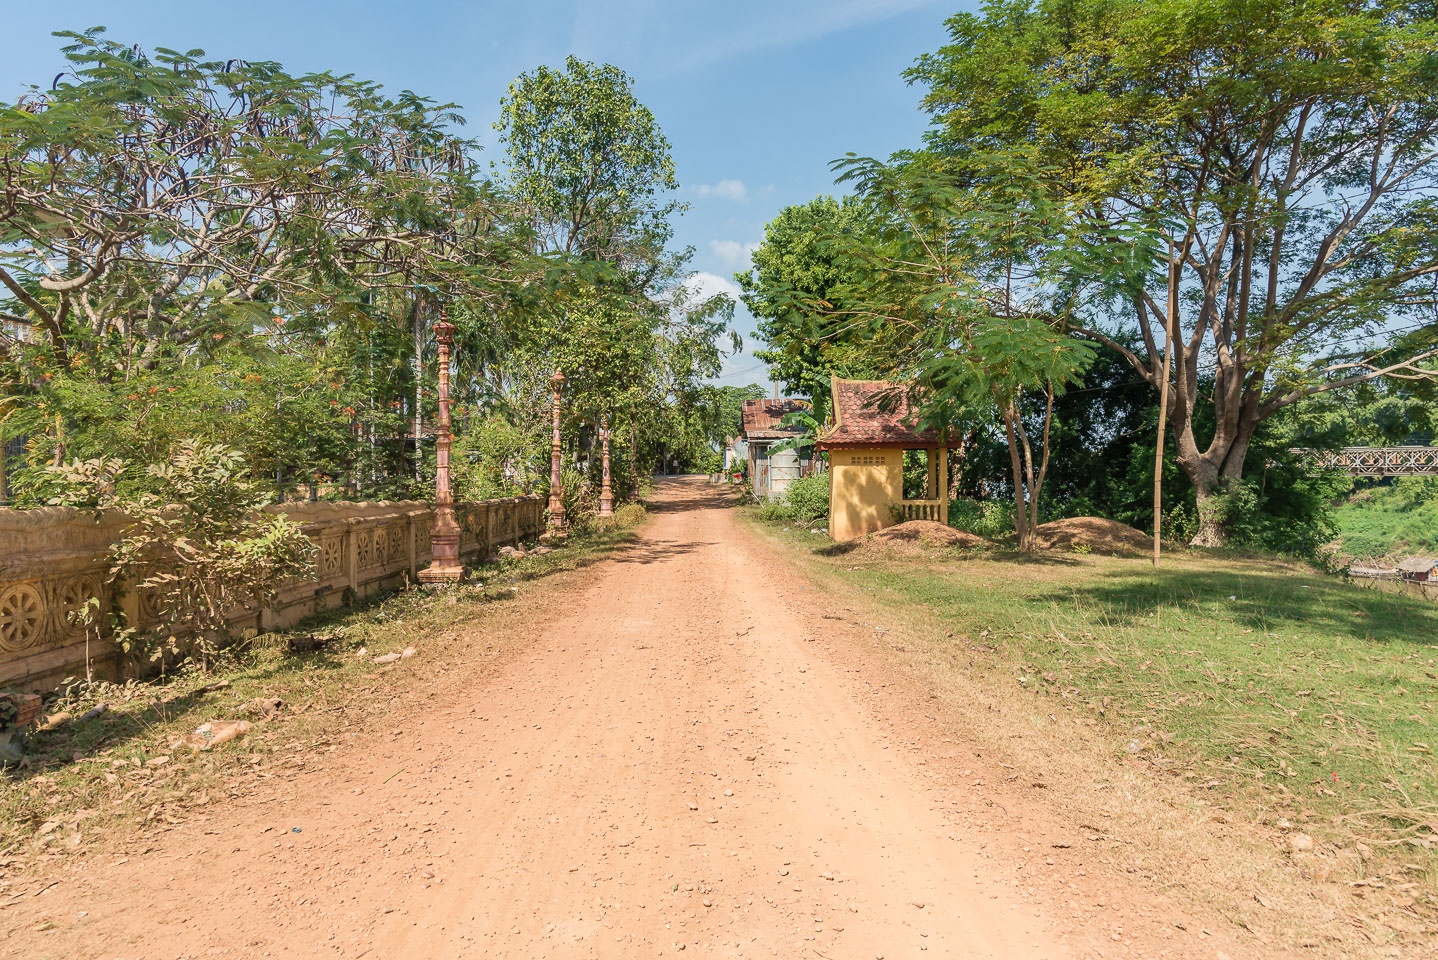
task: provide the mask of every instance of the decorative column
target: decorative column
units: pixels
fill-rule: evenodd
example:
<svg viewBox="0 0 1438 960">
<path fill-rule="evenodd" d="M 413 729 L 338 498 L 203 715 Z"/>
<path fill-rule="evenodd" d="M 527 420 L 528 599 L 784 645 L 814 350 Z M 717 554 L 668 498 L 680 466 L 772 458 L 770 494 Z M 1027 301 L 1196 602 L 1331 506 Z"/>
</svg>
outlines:
<svg viewBox="0 0 1438 960">
<path fill-rule="evenodd" d="M 464 571 L 460 558 L 460 530 L 455 517 L 450 477 L 450 461 L 452 442 L 450 408 L 450 365 L 455 327 L 447 321 L 447 308 L 441 307 L 440 319 L 434 327 L 438 351 L 438 418 L 436 487 L 431 538 L 431 564 L 417 575 L 420 583 L 437 585 L 457 583 L 463 579 Z"/>
<path fill-rule="evenodd" d="M 565 379 L 561 371 L 557 371 L 550 379 L 553 391 L 553 422 L 551 468 L 551 489 L 548 507 L 550 515 L 551 534 L 556 537 L 566 537 L 567 533 L 562 496 L 563 492 L 561 466 L 561 392 Z"/>
<path fill-rule="evenodd" d="M 610 438 L 609 422 L 607 412 L 603 416 L 602 439 L 602 484 L 600 496 L 598 516 L 602 518 L 613 516 L 613 504 L 614 500 L 611 485 Z"/>
</svg>

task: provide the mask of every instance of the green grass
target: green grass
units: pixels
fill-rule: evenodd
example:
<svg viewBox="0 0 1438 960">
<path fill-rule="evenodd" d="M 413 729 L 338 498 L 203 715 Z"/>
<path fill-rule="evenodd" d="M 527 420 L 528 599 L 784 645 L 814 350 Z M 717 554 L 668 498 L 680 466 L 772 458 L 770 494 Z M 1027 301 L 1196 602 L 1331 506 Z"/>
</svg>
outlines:
<svg viewBox="0 0 1438 960">
<path fill-rule="evenodd" d="M 1024 558 L 1009 551 L 929 560 L 875 559 L 865 551 L 850 553 L 806 532 L 768 531 L 811 559 L 814 573 L 841 586 L 843 595 L 866 595 L 914 620 L 931 640 L 977 653 L 985 681 L 1017 689 L 1090 715 L 1107 737 L 1115 762 L 1146 761 L 1156 775 L 1181 779 L 1206 798 L 1275 830 L 1300 829 L 1378 869 L 1413 867 L 1431 899 L 1438 876 L 1438 713 L 1438 604 L 1360 589 L 1297 564 L 1186 553 L 1171 554 L 1156 572 L 1146 560 L 1069 554 Z"/>
<path fill-rule="evenodd" d="M 88 685 L 47 707 L 47 715 L 62 709 L 75 717 L 102 702 L 109 710 L 97 717 L 29 735 L 25 765 L 0 773 L 0 894 L 7 874 L 47 857 L 100 844 L 111 851 L 123 848 L 137 827 L 163 827 L 227 800 L 245 779 L 285 773 L 304 766 L 317 754 L 345 743 L 401 701 L 434 695 L 430 678 L 460 662 L 467 673 L 504 652 L 498 638 L 509 619 L 522 616 L 525 598 L 545 596 L 550 575 L 596 563 L 636 537 L 644 510 L 628 504 L 610 521 L 574 538 L 554 553 L 480 567 L 471 583 L 437 595 L 418 591 L 397 592 L 360 608 L 324 615 L 283 634 L 263 635 L 242 646 L 226 649 L 210 673 L 184 668 L 162 681 Z M 169 745 L 207 720 L 256 720 L 251 733 L 206 753 L 192 753 Z M 321 650 L 291 654 L 287 636 L 308 633 L 332 635 L 335 639 Z M 245 705 L 259 697 L 279 697 L 287 706 L 275 719 L 262 720 Z M 387 666 L 373 664 L 373 657 L 415 646 L 418 656 Z M 473 628 L 484 625 L 482 641 Z"/>
<path fill-rule="evenodd" d="M 1334 510 L 1334 518 L 1339 528 L 1342 552 L 1357 557 L 1387 557 L 1397 559 L 1410 554 L 1438 552 L 1438 478 L 1402 478 L 1394 484 L 1372 487 L 1355 494 Z"/>
</svg>

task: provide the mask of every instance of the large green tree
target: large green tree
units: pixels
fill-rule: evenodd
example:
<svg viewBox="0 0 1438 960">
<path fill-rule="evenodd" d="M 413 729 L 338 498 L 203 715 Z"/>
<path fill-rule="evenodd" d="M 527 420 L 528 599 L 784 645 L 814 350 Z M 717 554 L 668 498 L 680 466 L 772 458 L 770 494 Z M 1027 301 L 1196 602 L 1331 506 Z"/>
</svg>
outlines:
<svg viewBox="0 0 1438 960">
<path fill-rule="evenodd" d="M 168 454 L 156 446 L 195 405 L 194 418 L 251 427 L 235 444 L 253 452 L 252 469 L 293 482 L 306 458 L 327 474 L 356 454 L 357 427 L 368 427 L 369 448 L 395 442 L 401 413 L 418 417 L 425 405 L 421 364 L 428 324 L 440 292 L 493 316 L 540 287 L 525 228 L 476 174 L 475 144 L 452 133 L 461 118 L 449 107 L 410 93 L 389 97 L 377 85 L 330 73 L 291 75 L 276 63 L 207 59 L 202 51 L 155 50 L 152 54 L 107 40 L 101 30 L 62 34 L 67 68 L 47 90 L 34 87 L 12 104 L 0 104 L 0 402 L 15 415 L 6 418 L 4 436 L 30 436 L 33 462 L 135 444 L 161 460 Z M 398 326 L 408 342 L 377 373 L 394 373 L 394 361 L 411 368 L 398 397 L 395 379 L 376 376 L 376 355 L 397 346 L 384 332 Z M 107 429 L 106 396 L 126 430 Z M 330 430 L 337 413 L 350 418 L 343 431 Z M 355 382 L 367 378 L 370 389 L 347 394 Z M 230 372 L 248 386 L 216 378 Z M 295 428 L 308 417 L 314 430 Z"/>
<path fill-rule="evenodd" d="M 923 104 L 935 120 L 928 144 L 935 153 L 964 164 L 1016 164 L 1042 178 L 1062 206 L 1064 223 L 1054 229 L 1086 237 L 1087 255 L 1067 262 L 1068 279 L 1053 279 L 1054 294 L 1085 293 L 1071 311 L 1083 335 L 1120 353 L 1142 380 L 1160 388 L 1166 327 L 1174 330 L 1170 418 L 1179 463 L 1195 486 L 1201 520 L 1196 543 L 1217 544 L 1225 538 L 1213 498 L 1225 483 L 1239 480 L 1258 425 L 1303 398 L 1391 375 L 1425 375 L 1435 352 L 1389 349 L 1388 331 L 1432 323 L 1438 276 L 1438 31 L 1427 0 L 1001 0 L 948 20 L 949 44 L 920 60 L 908 76 L 928 89 Z M 1127 262 L 1130 269 L 1110 271 L 1102 284 L 1085 283 L 1094 266 Z"/>
<path fill-rule="evenodd" d="M 652 456 L 692 446 L 695 411 L 703 380 L 717 372 L 733 305 L 726 295 L 703 296 L 686 280 L 692 250 L 669 250 L 673 217 L 681 211 L 670 145 L 652 112 L 635 97 L 632 78 L 618 68 L 569 57 L 562 70 L 543 66 L 516 79 L 504 100 L 497 128 L 505 154 L 502 180 L 530 226 L 537 250 L 558 260 L 566 269 L 553 275 L 556 296 L 547 315 L 535 315 L 526 347 L 514 356 L 562 370 L 567 377 L 571 411 L 591 419 L 610 417 L 612 426 L 642 424 L 651 435 L 642 446 L 632 435 L 630 454 L 637 457 L 641 446 Z"/>
<path fill-rule="evenodd" d="M 868 220 L 853 198 L 835 199 L 824 195 L 805 204 L 785 207 L 766 225 L 764 239 L 752 257 L 751 269 L 735 274 L 743 302 L 758 321 L 758 338 L 767 346 L 754 354 L 769 365 L 772 374 L 789 392 L 799 393 L 823 407 L 827 401 L 831 373 L 860 379 L 880 371 L 872 330 L 860 330 L 835 319 L 841 288 L 854 283 L 855 264 L 846 258 L 847 241 L 864 236 Z"/>
<path fill-rule="evenodd" d="M 672 235 L 671 217 L 681 208 L 673 193 L 678 187 L 669 143 L 652 112 L 634 96 L 632 78 L 617 67 L 592 63 L 570 56 L 562 71 L 544 65 L 515 79 L 501 105 L 501 118 L 496 124 L 505 153 L 505 181 L 522 206 L 541 247 L 575 261 L 601 261 L 626 270 L 635 289 L 647 289 L 667 262 L 662 251 Z"/>
</svg>

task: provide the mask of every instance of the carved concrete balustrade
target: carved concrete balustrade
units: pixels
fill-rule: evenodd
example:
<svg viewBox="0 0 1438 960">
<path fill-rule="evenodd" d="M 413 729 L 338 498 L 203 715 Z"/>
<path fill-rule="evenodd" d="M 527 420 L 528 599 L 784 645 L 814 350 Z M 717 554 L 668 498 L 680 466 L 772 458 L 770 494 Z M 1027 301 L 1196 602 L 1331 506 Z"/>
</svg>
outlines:
<svg viewBox="0 0 1438 960">
<path fill-rule="evenodd" d="M 100 599 L 102 612 L 118 606 L 132 623 L 143 625 L 156 619 L 148 598 L 127 590 L 115 595 L 107 584 L 105 554 L 124 528 L 122 516 L 67 508 L 0 509 L 0 688 L 45 690 L 85 668 L 87 637 L 71 615 L 93 596 Z M 276 507 L 302 526 L 318 545 L 314 576 L 285 582 L 273 607 L 245 610 L 232 620 L 237 627 L 265 630 L 288 626 L 313 613 L 401 585 L 429 562 L 432 513 L 427 502 L 302 503 Z M 462 531 L 461 554 L 471 558 L 543 533 L 543 498 L 530 497 L 455 504 Z M 123 674 L 127 667 L 104 635 L 89 637 L 91 665 L 101 677 Z"/>
</svg>

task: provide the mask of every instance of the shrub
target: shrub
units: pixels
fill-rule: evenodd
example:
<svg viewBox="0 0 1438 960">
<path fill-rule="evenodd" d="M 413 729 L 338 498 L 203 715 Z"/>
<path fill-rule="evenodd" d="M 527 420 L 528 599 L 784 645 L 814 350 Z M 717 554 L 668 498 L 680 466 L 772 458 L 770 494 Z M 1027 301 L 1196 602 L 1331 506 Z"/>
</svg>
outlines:
<svg viewBox="0 0 1438 960">
<path fill-rule="evenodd" d="M 451 463 L 454 494 L 457 500 L 477 501 L 514 496 L 522 492 L 522 485 L 515 483 L 513 476 L 527 476 L 529 445 L 523 432 L 501 416 L 490 416 L 456 438 Z"/>
<path fill-rule="evenodd" d="M 563 470 L 561 501 L 564 507 L 566 524 L 576 533 L 583 533 L 592 528 L 593 522 L 597 519 L 598 505 L 598 488 L 592 485 L 586 475 L 580 471 L 571 467 Z M 549 494 L 546 486 L 545 495 Z"/>
<path fill-rule="evenodd" d="M 761 519 L 770 522 L 810 524 L 818 520 L 827 520 L 830 505 L 829 490 L 829 475 L 823 471 L 792 481 L 782 495 L 764 500 L 760 503 L 759 515 Z"/>
<path fill-rule="evenodd" d="M 1228 533 L 1228 543 L 1234 546 L 1254 548 L 1313 559 L 1317 557 L 1320 548 L 1336 538 L 1337 528 L 1330 511 L 1316 493 L 1305 498 L 1290 494 L 1290 499 L 1312 509 L 1294 511 L 1288 515 L 1275 515 L 1265 501 L 1259 484 L 1249 480 L 1229 481 L 1213 496 L 1213 507 L 1219 522 Z M 1291 482 L 1293 487 L 1307 493 L 1303 477 Z"/>
<path fill-rule="evenodd" d="M 1009 508 L 998 501 L 960 498 L 949 501 L 948 522 L 951 527 L 991 539 L 1001 537 L 1013 531 L 1013 518 Z"/>
<path fill-rule="evenodd" d="M 761 519 L 770 522 L 792 522 L 795 518 L 794 512 L 784 498 L 767 498 L 760 503 L 759 515 Z"/>
<path fill-rule="evenodd" d="M 642 504 L 635 502 L 630 502 L 617 507 L 612 517 L 595 520 L 595 528 L 602 531 L 614 531 L 634 528 L 644 522 L 647 517 L 647 512 Z"/>
<path fill-rule="evenodd" d="M 723 468 L 723 458 L 721 452 L 706 450 L 692 461 L 696 472 L 706 474 L 715 474 L 721 472 Z"/>
<path fill-rule="evenodd" d="M 800 523 L 810 523 L 822 519 L 827 520 L 830 507 L 830 498 L 829 475 L 825 472 L 816 472 L 791 482 L 784 494 L 784 499 L 791 513 L 792 519 Z"/>
<path fill-rule="evenodd" d="M 243 452 L 222 445 L 190 440 L 181 443 L 171 461 L 147 467 L 146 492 L 117 498 L 112 487 L 94 483 L 94 472 L 116 476 L 126 468 L 112 460 L 98 464 L 93 472 L 73 466 L 54 471 L 83 500 L 100 490 L 98 506 L 119 507 L 131 517 L 122 537 L 110 550 L 109 581 L 142 592 L 157 621 L 151 628 L 119 623 L 115 638 L 128 653 L 160 659 L 168 652 L 192 651 L 205 669 L 231 634 L 230 615 L 247 606 L 269 604 L 286 579 L 313 575 L 315 545 L 299 526 L 282 515 L 262 512 L 270 491 L 246 475 Z"/>
</svg>

